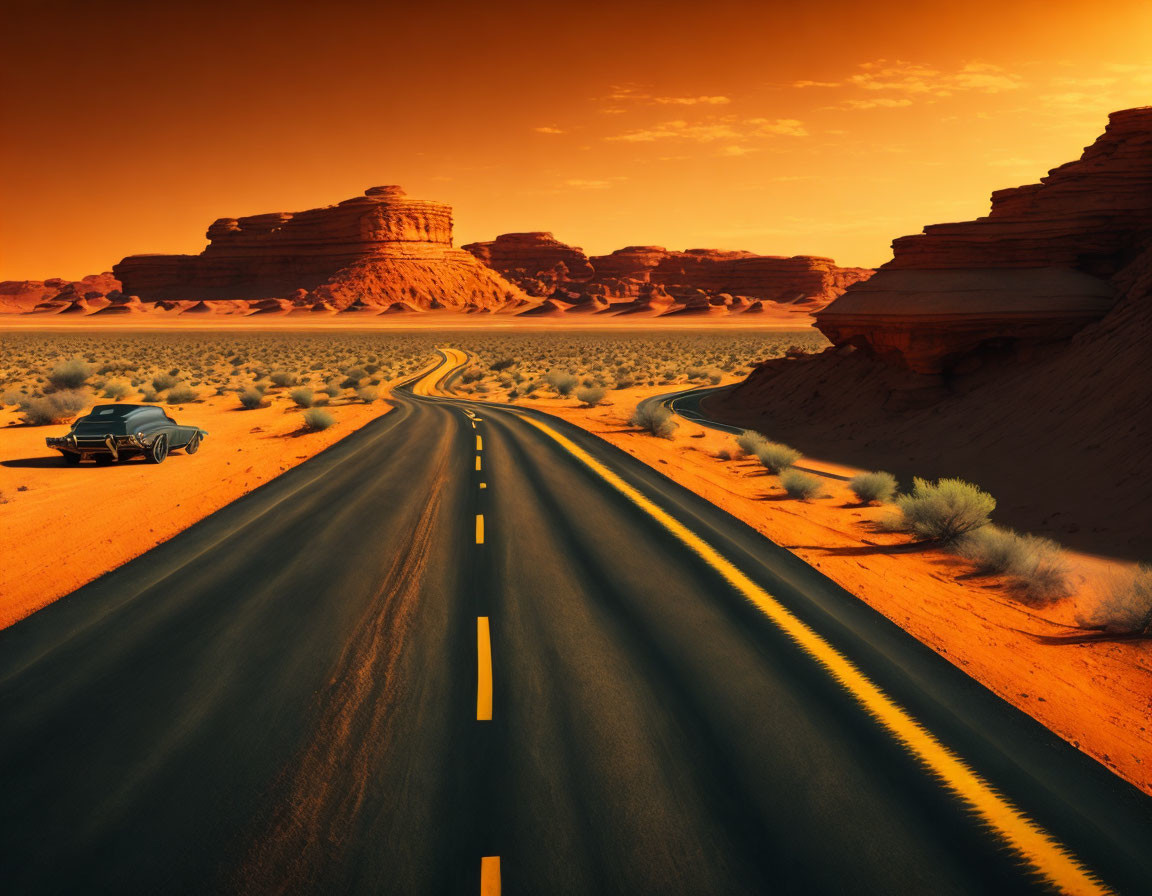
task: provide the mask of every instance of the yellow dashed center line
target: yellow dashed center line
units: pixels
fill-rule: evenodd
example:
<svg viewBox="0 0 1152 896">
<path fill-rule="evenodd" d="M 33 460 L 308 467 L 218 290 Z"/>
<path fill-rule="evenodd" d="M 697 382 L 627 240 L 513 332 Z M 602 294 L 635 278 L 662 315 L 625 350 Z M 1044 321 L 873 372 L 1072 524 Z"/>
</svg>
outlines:
<svg viewBox="0 0 1152 896">
<path fill-rule="evenodd" d="M 500 896 L 501 890 L 500 867 L 500 858 L 495 856 L 482 857 L 481 868 L 481 896 Z"/>
<path fill-rule="evenodd" d="M 482 436 L 478 435 L 476 437 L 476 451 L 479 452 L 483 450 Z"/>
<path fill-rule="evenodd" d="M 481 458 L 478 454 L 475 459 L 475 470 L 480 471 L 482 467 L 481 462 Z"/>
<path fill-rule="evenodd" d="M 484 544 L 484 518 L 482 514 L 477 514 L 476 519 L 475 528 L 476 544 Z"/>
<path fill-rule="evenodd" d="M 484 482 L 480 482 L 479 484 L 479 488 L 482 489 L 486 489 L 487 487 L 486 483 Z"/>
<path fill-rule="evenodd" d="M 491 721 L 492 717 L 493 695 L 492 660 L 489 617 L 477 617 L 477 628 L 478 668 L 477 686 L 476 717 L 478 721 Z"/>
<path fill-rule="evenodd" d="M 708 543 L 566 437 L 531 417 L 521 418 L 542 431 L 647 514 L 713 568 L 737 591 L 761 610 L 775 624 L 842 685 L 847 692 L 946 788 L 970 806 L 984 823 L 1051 884 L 1065 892 L 1077 894 L 1102 894 L 1110 892 L 1070 851 L 1016 807 L 859 670 L 854 664 Z"/>
</svg>

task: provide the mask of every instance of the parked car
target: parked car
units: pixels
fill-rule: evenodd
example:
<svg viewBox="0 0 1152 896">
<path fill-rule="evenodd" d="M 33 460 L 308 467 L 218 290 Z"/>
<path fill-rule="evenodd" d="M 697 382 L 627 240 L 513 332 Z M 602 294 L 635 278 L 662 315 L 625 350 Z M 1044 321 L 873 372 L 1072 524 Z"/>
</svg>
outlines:
<svg viewBox="0 0 1152 896">
<path fill-rule="evenodd" d="M 172 450 L 184 449 L 187 454 L 195 454 L 208 432 L 195 426 L 181 425 L 168 416 L 162 408 L 148 405 L 111 404 L 95 406 L 90 412 L 73 423 L 67 436 L 46 438 L 47 447 L 60 451 L 66 464 L 75 465 L 88 458 L 104 464 L 114 463 L 125 458 L 142 455 L 150 462 L 160 464 Z"/>
</svg>

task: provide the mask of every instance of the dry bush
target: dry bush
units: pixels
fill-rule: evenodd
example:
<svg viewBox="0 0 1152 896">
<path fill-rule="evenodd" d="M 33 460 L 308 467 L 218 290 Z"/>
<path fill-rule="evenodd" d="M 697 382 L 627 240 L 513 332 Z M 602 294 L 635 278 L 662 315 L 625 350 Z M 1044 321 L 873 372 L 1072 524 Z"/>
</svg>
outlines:
<svg viewBox="0 0 1152 896">
<path fill-rule="evenodd" d="M 783 472 L 780 477 L 780 483 L 788 495 L 793 498 L 806 501 L 818 495 L 822 487 L 820 480 L 816 477 L 797 470 L 790 469 Z"/>
<path fill-rule="evenodd" d="M 25 422 L 33 426 L 57 424 L 71 419 L 91 403 L 88 394 L 72 390 L 64 390 L 41 397 L 30 397 L 21 401 L 20 408 Z"/>
<path fill-rule="evenodd" d="M 334 417 L 327 411 L 321 408 L 311 408 L 304 412 L 303 416 L 304 422 L 304 427 L 310 431 L 318 431 L 326 429 L 333 425 L 335 421 Z"/>
<path fill-rule="evenodd" d="M 166 398 L 167 403 L 171 405 L 182 404 L 197 401 L 199 397 L 199 392 L 195 389 L 185 383 L 179 383 L 170 389 Z"/>
<path fill-rule="evenodd" d="M 758 432 L 751 430 L 746 430 L 735 437 L 736 444 L 742 453 L 750 455 L 754 455 L 760 447 L 768 442 L 767 437 Z"/>
<path fill-rule="evenodd" d="M 82 387 L 93 373 L 92 367 L 81 358 L 74 358 L 55 366 L 48 375 L 48 380 L 55 389 L 62 390 L 74 390 Z"/>
<path fill-rule="evenodd" d="M 664 406 L 655 402 L 638 404 L 628 422 L 656 437 L 671 439 L 678 425 L 673 419 L 672 413 Z"/>
<path fill-rule="evenodd" d="M 793 465 L 802 456 L 800 452 L 784 444 L 769 441 L 765 441 L 757 447 L 754 453 L 759 461 L 770 473 L 779 474 Z"/>
<path fill-rule="evenodd" d="M 258 389 L 254 387 L 250 387 L 239 391 L 238 396 L 241 406 L 248 410 L 257 409 L 265 406 L 265 399 L 263 393 Z"/>
<path fill-rule="evenodd" d="M 1051 602 L 1067 596 L 1071 593 L 1070 570 L 1063 550 L 1051 540 L 989 525 L 985 525 L 958 538 L 956 542 L 957 554 L 972 563 L 977 573 L 1007 576 L 1012 589 L 1025 599 L 1037 603 Z"/>
<path fill-rule="evenodd" d="M 288 396 L 298 407 L 305 408 L 312 407 L 315 401 L 313 390 L 305 387 L 292 389 Z"/>
<path fill-rule="evenodd" d="M 861 504 L 867 504 L 875 502 L 883 503 L 891 501 L 897 491 L 897 481 L 892 474 L 882 471 L 875 471 L 858 474 L 848 481 L 848 487 L 854 493 Z"/>
<path fill-rule="evenodd" d="M 605 398 L 606 390 L 600 386 L 590 386 L 575 389 L 575 398 L 586 406 L 591 407 L 598 405 Z"/>
<path fill-rule="evenodd" d="M 1105 584 L 1105 592 L 1094 606 L 1080 614 L 1077 619 L 1081 626 L 1114 634 L 1152 636 L 1152 565 L 1142 564 L 1135 569 L 1115 574 Z"/>
<path fill-rule="evenodd" d="M 897 497 L 897 505 L 902 516 L 904 529 L 926 540 L 950 544 L 963 535 L 989 524 L 989 516 L 997 504 L 994 498 L 974 485 L 959 479 L 940 479 L 935 483 L 916 477 L 912 493 Z"/>
</svg>

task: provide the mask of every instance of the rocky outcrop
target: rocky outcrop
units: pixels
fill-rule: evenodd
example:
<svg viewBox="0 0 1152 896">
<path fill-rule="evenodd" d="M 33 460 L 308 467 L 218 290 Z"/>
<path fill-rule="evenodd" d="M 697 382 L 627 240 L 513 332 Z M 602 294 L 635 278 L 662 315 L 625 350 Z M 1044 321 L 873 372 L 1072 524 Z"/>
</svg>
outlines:
<svg viewBox="0 0 1152 896">
<path fill-rule="evenodd" d="M 110 271 L 86 276 L 77 282 L 56 278 L 40 281 L 0 281 L 0 313 L 23 313 L 35 310 L 46 312 L 59 312 L 82 299 L 87 304 L 103 305 L 105 301 L 121 295 L 121 284 Z"/>
<path fill-rule="evenodd" d="M 815 256 L 761 256 L 749 252 L 702 249 L 675 251 L 658 246 L 630 246 L 605 255 L 588 257 L 579 249 L 556 240 L 551 233 L 506 233 L 489 242 L 473 243 L 464 247 L 480 260 L 514 281 L 531 295 L 553 299 L 558 305 L 548 307 L 551 312 L 568 303 L 584 309 L 591 305 L 606 313 L 733 313 L 741 313 L 757 302 L 784 304 L 800 304 L 800 313 L 823 307 L 850 285 L 871 276 L 871 269 L 837 267 L 831 259 Z M 649 302 L 651 287 L 670 300 L 665 304 Z M 712 302 L 714 297 L 723 295 L 740 299 Z"/>
<path fill-rule="evenodd" d="M 460 306 L 496 307 L 523 294 L 468 253 L 452 247 L 452 210 L 445 204 L 408 198 L 398 186 L 368 188 L 365 194 L 327 207 L 292 213 L 274 213 L 216 220 L 206 232 L 210 243 L 200 255 L 139 255 L 126 257 L 113 269 L 126 291 L 148 301 L 173 301 L 290 299 L 296 305 L 329 304 L 340 310 L 356 304 L 381 310 L 400 301 L 421 309 Z"/>
<path fill-rule="evenodd" d="M 1023 348 L 1066 340 L 1087 324 L 1104 316 L 1117 299 L 1114 277 L 1152 241 L 1152 107 L 1114 112 L 1103 135 L 1078 160 L 1053 169 L 1040 183 L 993 192 L 991 214 L 975 221 L 927 226 L 922 234 L 899 238 L 893 242 L 894 257 L 868 281 L 851 286 L 842 297 L 816 315 L 817 325 L 834 344 L 859 346 L 922 373 L 944 372 L 989 349 Z"/>
<path fill-rule="evenodd" d="M 527 232 L 502 234 L 492 241 L 467 244 L 461 247 L 486 265 L 517 282 L 528 280 L 547 285 L 570 281 L 582 282 L 591 279 L 594 273 L 588 258 L 580 248 L 571 246 L 556 240 L 550 232 Z"/>
</svg>

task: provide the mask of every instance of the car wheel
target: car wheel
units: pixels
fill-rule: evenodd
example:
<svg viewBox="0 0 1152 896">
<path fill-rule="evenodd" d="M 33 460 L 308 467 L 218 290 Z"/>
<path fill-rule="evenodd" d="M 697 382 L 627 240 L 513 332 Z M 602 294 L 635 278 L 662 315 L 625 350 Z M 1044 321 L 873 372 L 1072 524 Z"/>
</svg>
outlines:
<svg viewBox="0 0 1152 896">
<path fill-rule="evenodd" d="M 168 443 L 166 435 L 159 435 L 154 441 L 147 451 L 146 457 L 148 461 L 155 464 L 159 464 L 163 462 L 167 456 L 168 452 Z"/>
<path fill-rule="evenodd" d="M 200 438 L 199 434 L 195 434 L 185 447 L 186 454 L 190 455 L 194 454 L 198 451 L 200 444 Z"/>
<path fill-rule="evenodd" d="M 80 454 L 68 452 L 62 453 L 62 458 L 65 465 L 70 466 L 75 466 L 79 465 L 82 459 Z"/>
</svg>

